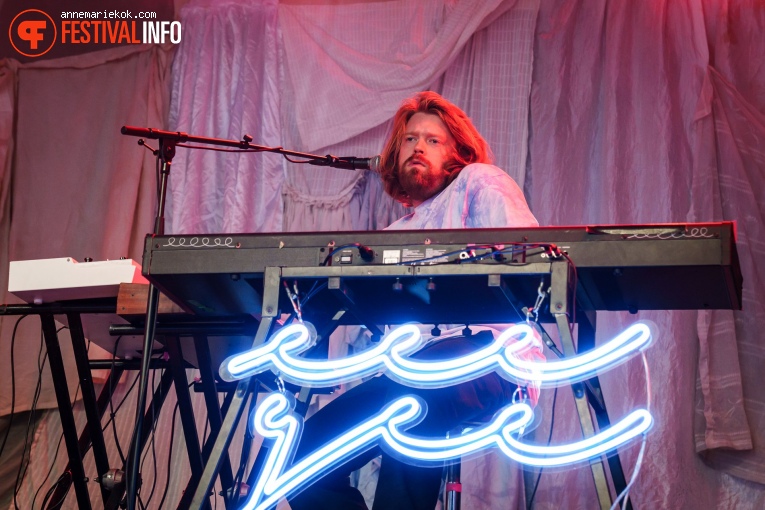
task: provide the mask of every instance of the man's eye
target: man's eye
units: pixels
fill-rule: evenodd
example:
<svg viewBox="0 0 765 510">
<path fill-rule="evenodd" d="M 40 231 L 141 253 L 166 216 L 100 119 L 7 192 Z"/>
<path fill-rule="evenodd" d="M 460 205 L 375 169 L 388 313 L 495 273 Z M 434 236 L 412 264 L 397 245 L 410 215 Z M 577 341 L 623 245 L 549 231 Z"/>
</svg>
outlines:
<svg viewBox="0 0 765 510">
<path fill-rule="evenodd" d="M 429 143 L 435 145 L 440 144 L 440 140 L 436 139 L 429 139 Z"/>
<path fill-rule="evenodd" d="M 413 136 L 406 136 L 405 139 L 406 142 L 411 142 L 415 141 L 415 137 Z"/>
</svg>

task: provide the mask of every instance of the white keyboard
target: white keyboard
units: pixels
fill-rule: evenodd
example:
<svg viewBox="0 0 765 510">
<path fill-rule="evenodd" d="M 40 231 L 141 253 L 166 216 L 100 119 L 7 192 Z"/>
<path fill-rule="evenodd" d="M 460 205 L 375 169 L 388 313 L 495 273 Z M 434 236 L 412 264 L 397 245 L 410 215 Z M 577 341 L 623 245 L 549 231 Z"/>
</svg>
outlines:
<svg viewBox="0 0 765 510">
<path fill-rule="evenodd" d="M 130 259 L 84 262 L 79 262 L 70 257 L 19 261 L 10 262 L 8 291 L 28 303 L 40 304 L 49 302 L 108 297 L 117 297 L 120 283 L 149 283 L 141 274 L 141 265 Z"/>
</svg>

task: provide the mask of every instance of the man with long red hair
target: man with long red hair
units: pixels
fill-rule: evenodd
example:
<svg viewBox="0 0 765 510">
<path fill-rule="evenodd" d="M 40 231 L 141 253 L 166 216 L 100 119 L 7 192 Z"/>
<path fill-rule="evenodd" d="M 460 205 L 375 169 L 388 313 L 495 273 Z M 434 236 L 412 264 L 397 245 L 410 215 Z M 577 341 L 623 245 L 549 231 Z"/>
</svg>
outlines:
<svg viewBox="0 0 765 510">
<path fill-rule="evenodd" d="M 517 185 L 504 171 L 492 165 L 492 154 L 486 142 L 463 111 L 434 92 L 422 92 L 404 102 L 395 115 L 393 129 L 382 154 L 380 172 L 388 194 L 406 205 L 415 207 L 415 211 L 392 225 L 388 229 L 451 228 L 528 227 L 539 225 L 529 210 L 522 192 Z"/>
<path fill-rule="evenodd" d="M 403 103 L 395 115 L 393 129 L 382 154 L 380 171 L 387 193 L 397 200 L 414 208 L 413 212 L 392 224 L 388 229 L 410 229 L 533 227 L 538 225 L 516 183 L 502 170 L 491 164 L 491 152 L 486 142 L 463 111 L 434 92 L 421 92 Z M 419 389 L 403 386 L 382 375 L 371 379 L 343 394 L 306 421 L 295 461 L 299 460 L 336 436 L 376 413 L 387 403 L 406 394 L 417 394 L 427 403 L 427 416 L 408 432 L 429 438 L 442 437 L 463 423 L 482 417 L 489 417 L 497 410 L 511 402 L 516 387 L 492 372 L 477 379 L 449 387 L 434 389 Z M 441 480 L 441 468 L 427 468 L 410 465 L 375 448 L 339 467 L 290 501 L 292 510 L 367 509 L 360 491 L 350 486 L 349 473 L 383 453 L 373 510 L 433 510 L 436 506 Z M 491 342 L 496 329 L 471 325 L 467 337 L 462 325 L 451 327 L 442 326 L 443 331 L 413 357 L 421 359 L 449 359 L 469 354 Z M 541 349 L 528 355 L 538 359 L 541 355 Z M 537 395 L 532 387 L 529 397 L 535 402 Z M 431 327 L 421 328 L 430 336 Z"/>
</svg>

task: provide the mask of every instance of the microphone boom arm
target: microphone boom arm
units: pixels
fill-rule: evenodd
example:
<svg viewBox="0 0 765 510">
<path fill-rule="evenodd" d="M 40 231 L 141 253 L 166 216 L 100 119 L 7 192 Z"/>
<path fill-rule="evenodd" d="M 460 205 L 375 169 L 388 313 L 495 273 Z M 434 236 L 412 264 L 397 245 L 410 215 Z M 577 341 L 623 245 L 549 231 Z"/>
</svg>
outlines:
<svg viewBox="0 0 765 510">
<path fill-rule="evenodd" d="M 182 132 L 176 132 L 147 128 L 128 126 L 123 126 L 120 131 L 124 135 L 152 139 L 166 140 L 180 147 L 184 147 L 183 143 L 191 142 L 201 144 L 235 148 L 246 151 L 261 152 L 268 152 L 280 154 L 293 163 L 308 164 L 350 170 L 372 169 L 376 171 L 379 166 L 380 156 L 369 158 L 341 157 L 330 155 L 323 156 L 302 152 L 287 150 L 282 147 L 271 147 L 253 144 L 251 143 L 253 139 L 250 135 L 244 134 L 242 141 L 196 136 Z M 288 157 L 296 157 L 305 159 L 308 161 L 292 161 Z"/>
</svg>

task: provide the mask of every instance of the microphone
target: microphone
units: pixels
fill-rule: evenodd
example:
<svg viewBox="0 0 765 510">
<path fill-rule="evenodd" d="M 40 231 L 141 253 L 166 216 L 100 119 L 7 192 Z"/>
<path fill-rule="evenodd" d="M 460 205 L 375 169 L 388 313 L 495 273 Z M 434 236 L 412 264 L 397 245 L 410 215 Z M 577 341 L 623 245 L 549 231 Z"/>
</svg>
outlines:
<svg viewBox="0 0 765 510">
<path fill-rule="evenodd" d="M 339 157 L 328 155 L 324 158 L 307 161 L 310 165 L 325 166 L 349 170 L 370 170 L 375 172 L 379 172 L 381 157 L 382 156 L 378 155 L 368 158 L 344 157 Z"/>
</svg>

